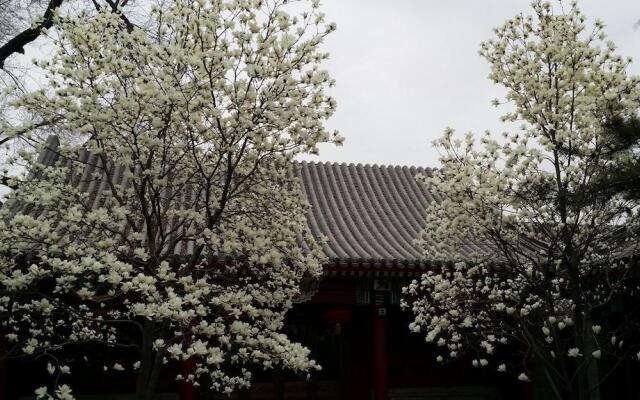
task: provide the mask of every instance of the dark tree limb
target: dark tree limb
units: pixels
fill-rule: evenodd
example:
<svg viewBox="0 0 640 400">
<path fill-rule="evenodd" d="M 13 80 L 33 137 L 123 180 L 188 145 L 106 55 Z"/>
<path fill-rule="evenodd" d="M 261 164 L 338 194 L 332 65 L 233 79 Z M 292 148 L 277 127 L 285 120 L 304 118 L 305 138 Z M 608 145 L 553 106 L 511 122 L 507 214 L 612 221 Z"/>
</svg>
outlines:
<svg viewBox="0 0 640 400">
<path fill-rule="evenodd" d="M 39 24 L 22 31 L 0 47 L 0 69 L 4 69 L 4 64 L 7 58 L 16 53 L 24 54 L 24 47 L 35 40 L 41 35 L 43 30 L 53 26 L 55 12 L 62 4 L 65 0 L 50 0 Z M 132 32 L 135 26 L 122 11 L 122 8 L 127 5 L 128 0 L 105 0 L 106 4 L 112 12 L 116 13 L 123 22 L 127 31 Z M 102 8 L 96 0 L 91 0 L 98 11 Z"/>
<path fill-rule="evenodd" d="M 54 13 L 60 7 L 64 0 L 50 0 L 44 13 L 41 21 L 38 25 L 29 28 L 21 32 L 0 47 L 0 69 L 4 67 L 4 64 L 7 58 L 16 53 L 24 54 L 24 47 L 28 44 L 36 40 L 42 33 L 43 29 L 48 29 L 53 25 Z"/>
<path fill-rule="evenodd" d="M 112 12 L 116 13 L 123 22 L 128 33 L 132 32 L 135 26 L 126 16 L 122 11 L 122 8 L 127 5 L 129 0 L 119 1 L 121 0 L 104 0 L 109 7 Z M 101 11 L 102 7 L 97 0 L 91 0 L 96 10 Z"/>
<path fill-rule="evenodd" d="M 18 185 L 20 182 L 15 179 L 8 176 L 0 176 L 0 185 L 3 185 L 11 189 L 17 189 Z"/>
</svg>

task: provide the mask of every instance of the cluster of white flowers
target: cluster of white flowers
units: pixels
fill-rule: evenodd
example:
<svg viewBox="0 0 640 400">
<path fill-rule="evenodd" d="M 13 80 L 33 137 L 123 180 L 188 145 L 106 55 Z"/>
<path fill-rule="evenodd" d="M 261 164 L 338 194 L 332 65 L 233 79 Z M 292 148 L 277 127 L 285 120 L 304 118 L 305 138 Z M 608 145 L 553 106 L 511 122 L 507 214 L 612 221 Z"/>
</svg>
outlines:
<svg viewBox="0 0 640 400">
<path fill-rule="evenodd" d="M 3 327 L 14 344 L 13 353 L 64 355 L 66 345 L 85 342 L 110 347 L 138 348 L 139 359 L 132 363 L 115 358 L 104 369 L 134 370 L 145 393 L 151 396 L 158 377 L 156 370 L 166 363 L 192 361 L 196 367 L 185 379 L 196 384 L 203 376 L 215 391 L 227 393 L 250 384 L 250 368 L 281 367 L 303 373 L 318 368 L 306 349 L 281 333 L 284 317 L 299 294 L 301 279 L 318 278 L 325 257 L 305 224 L 306 203 L 290 161 L 299 153 L 316 152 L 318 143 L 341 143 L 341 136 L 327 132 L 323 123 L 335 110 L 335 101 L 324 92 L 334 82 L 319 65 L 328 55 L 318 50 L 323 38 L 336 27 L 325 21 L 316 1 L 305 12 L 293 16 L 286 0 L 176 0 L 167 8 L 152 11 L 153 32 L 136 29 L 129 33 L 119 28 L 122 20 L 107 11 L 90 18 L 82 14 L 56 21 L 60 36 L 57 53 L 42 65 L 49 72 L 50 88 L 23 96 L 16 105 L 57 125 L 76 139 L 47 151 L 58 155 L 56 164 L 31 164 L 31 177 L 9 196 L 7 206 L 0 209 L 0 287 L 9 294 L 0 301 Z M 60 386 L 56 394 L 61 400 L 71 397 L 70 389 Z M 37 397 L 44 397 L 47 390 L 38 388 Z"/>
<path fill-rule="evenodd" d="M 42 386 L 35 389 L 34 394 L 36 395 L 36 399 L 59 400 L 75 400 L 71 387 L 65 384 L 61 384 L 55 388 L 51 393 L 46 386 Z"/>
<path fill-rule="evenodd" d="M 517 16 L 496 30 L 495 38 L 483 44 L 480 53 L 492 65 L 491 80 L 507 88 L 507 98 L 514 106 L 504 120 L 523 122 L 522 130 L 505 134 L 499 141 L 487 134 L 478 141 L 470 134 L 460 141 L 449 128 L 435 144 L 442 150 L 441 169 L 419 181 L 439 199 L 426 206 L 426 226 L 418 240 L 433 268 L 405 288 L 406 304 L 416 316 L 410 330 L 424 333 L 427 341 L 437 343 L 443 350 L 437 359 L 455 358 L 471 351 L 475 358 L 472 364 L 482 366 L 482 356 L 495 363 L 499 371 L 507 371 L 505 361 L 515 361 L 512 356 L 517 348 L 529 359 L 546 360 L 557 369 L 551 375 L 565 367 L 573 370 L 559 377 L 560 386 L 571 388 L 595 360 L 603 356 L 608 337 L 623 326 L 609 325 L 604 312 L 613 299 L 633 294 L 633 285 L 622 250 L 635 251 L 639 221 L 638 207 L 622 196 L 601 196 L 590 191 L 597 172 L 615 161 L 606 157 L 603 124 L 609 118 L 634 116 L 640 106 L 640 79 L 624 74 L 629 61 L 614 54 L 614 46 L 604 41 L 601 23 L 591 32 L 585 31 L 585 19 L 574 3 L 567 13 L 556 14 L 549 3 L 533 2 L 534 17 Z M 611 344 L 607 356 L 631 357 L 631 347 Z M 523 371 L 521 367 L 512 369 L 516 375 Z M 518 378 L 529 382 L 526 372 Z M 567 357 L 581 362 L 565 362 Z"/>
</svg>

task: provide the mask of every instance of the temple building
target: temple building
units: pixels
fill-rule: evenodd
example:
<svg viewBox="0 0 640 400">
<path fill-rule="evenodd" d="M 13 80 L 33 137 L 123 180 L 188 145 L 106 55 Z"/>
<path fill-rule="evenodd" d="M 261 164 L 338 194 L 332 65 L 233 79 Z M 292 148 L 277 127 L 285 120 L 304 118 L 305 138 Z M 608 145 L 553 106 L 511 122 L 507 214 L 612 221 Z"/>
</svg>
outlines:
<svg viewBox="0 0 640 400">
<path fill-rule="evenodd" d="M 163 380 L 157 398 L 170 400 L 221 399 L 280 399 L 428 400 L 500 400 L 533 398 L 532 386 L 487 368 L 473 368 L 469 359 L 440 365 L 435 359 L 435 345 L 426 343 L 423 335 L 410 333 L 408 326 L 412 318 L 411 312 L 400 308 L 401 288 L 433 265 L 426 263 L 414 241 L 423 228 L 425 206 L 432 201 L 439 201 L 438 196 L 429 192 L 415 179 L 418 174 L 430 174 L 430 169 L 400 166 L 378 166 L 329 163 L 300 162 L 297 169 L 310 207 L 307 218 L 310 229 L 317 238 L 325 238 L 324 251 L 329 260 L 320 281 L 307 282 L 303 295 L 288 316 L 286 334 L 310 348 L 312 357 L 324 368 L 307 379 L 280 371 L 256 372 L 252 388 L 229 396 L 215 395 L 202 388 L 176 384 L 170 372 Z M 132 382 L 108 373 L 84 378 L 81 370 L 73 374 L 74 386 L 83 399 L 133 399 L 130 390 Z M 0 390 L 0 400 L 32 396 L 33 390 L 30 379 L 36 380 L 43 371 L 29 371 L 30 365 L 14 361 L 4 367 L 4 390 Z M 52 150 L 40 155 L 40 163 L 53 165 L 57 156 Z M 623 394 L 632 385 L 631 381 L 620 385 Z M 57 145 L 57 140 L 50 139 L 49 149 Z M 90 190 L 99 191 L 99 185 L 94 184 Z"/>
<path fill-rule="evenodd" d="M 280 371 L 255 372 L 255 382 L 251 389 L 235 394 L 231 398 L 250 399 L 441 399 L 492 400 L 512 398 L 509 391 L 523 392 L 521 385 L 507 386 L 496 380 L 497 374 L 484 371 L 462 362 L 451 365 L 439 365 L 422 335 L 409 333 L 410 312 L 400 309 L 401 287 L 430 267 L 413 242 L 425 225 L 423 215 L 427 202 L 439 200 L 415 180 L 416 175 L 431 173 L 428 168 L 300 162 L 297 167 L 310 208 L 306 219 L 314 236 L 325 239 L 323 251 L 329 259 L 321 280 L 308 282 L 303 289 L 303 295 L 288 315 L 286 334 L 310 348 L 311 356 L 324 368 L 307 379 Z M 84 376 L 76 370 L 72 376 L 74 390 L 108 399 L 126 399 L 132 383 L 107 373 L 100 376 Z M 30 365 L 14 362 L 6 369 L 4 398 L 11 399 L 33 395 L 33 386 L 24 380 Z M 229 397 L 214 395 L 188 385 L 177 385 L 168 372 L 162 381 L 159 398 L 188 400 Z M 87 165 L 80 189 L 90 193 L 90 204 L 97 204 L 104 183 L 92 179 L 96 162 L 92 162 L 92 154 L 84 151 L 79 160 Z M 38 161 L 45 165 L 55 165 L 59 157 L 55 150 L 59 142 L 51 136 Z"/>
<path fill-rule="evenodd" d="M 430 169 L 411 167 L 302 162 L 299 171 L 305 194 L 311 206 L 307 219 L 313 235 L 327 238 L 323 250 L 330 260 L 324 268 L 325 273 L 317 288 L 311 288 L 307 299 L 296 306 L 289 316 L 289 334 L 309 347 L 324 369 L 309 382 L 295 384 L 282 379 L 270 382 L 264 390 L 254 389 L 247 398 L 267 398 L 362 399 L 442 399 L 493 400 L 520 397 L 526 389 L 521 385 L 500 380 L 497 374 L 471 367 L 466 361 L 444 366 L 436 363 L 433 348 L 426 343 L 423 335 L 410 333 L 408 327 L 411 320 L 410 311 L 400 309 L 401 288 L 430 267 L 414 243 L 424 225 L 424 211 L 428 202 L 440 200 L 415 179 L 417 174 L 430 174 Z"/>
</svg>

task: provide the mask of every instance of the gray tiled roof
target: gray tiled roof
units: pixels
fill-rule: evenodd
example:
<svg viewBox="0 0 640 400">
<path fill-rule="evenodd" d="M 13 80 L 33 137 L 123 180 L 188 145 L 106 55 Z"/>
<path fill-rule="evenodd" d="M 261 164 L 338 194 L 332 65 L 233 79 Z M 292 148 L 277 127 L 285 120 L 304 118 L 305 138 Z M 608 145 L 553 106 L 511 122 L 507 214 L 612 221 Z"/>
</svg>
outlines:
<svg viewBox="0 0 640 400">
<path fill-rule="evenodd" d="M 327 238 L 323 249 L 330 260 L 330 266 L 341 269 L 353 267 L 358 270 L 407 272 L 428 266 L 419 249 L 412 243 L 424 226 L 424 211 L 428 201 L 439 201 L 439 197 L 428 191 L 414 179 L 419 174 L 431 174 L 431 169 L 400 166 L 386 166 L 307 162 L 298 162 L 296 170 L 302 181 L 304 192 L 311 206 L 307 220 L 314 236 Z M 91 193 L 89 206 L 93 207 L 100 203 L 100 192 L 106 188 L 103 180 L 90 178 L 98 163 L 93 161 L 94 155 L 83 150 L 79 157 L 87 166 L 82 176 L 70 177 L 70 181 L 84 191 Z M 39 164 L 54 165 L 59 157 L 55 150 L 60 142 L 53 136 L 47 140 L 47 147 L 38 158 Z M 120 168 L 116 167 L 114 183 L 123 185 Z M 16 204 L 8 205 L 16 213 L 20 207 Z M 188 243 L 181 252 L 189 249 Z"/>
<path fill-rule="evenodd" d="M 415 179 L 416 174 L 431 173 L 430 169 L 410 167 L 301 162 L 299 171 L 307 198 L 311 205 L 308 221 L 313 234 L 317 236 L 324 235 L 328 240 L 323 250 L 336 266 L 383 267 L 412 268 L 425 266 L 420 252 L 413 243 L 424 224 L 424 210 L 427 203 L 440 198 L 428 192 Z"/>
</svg>

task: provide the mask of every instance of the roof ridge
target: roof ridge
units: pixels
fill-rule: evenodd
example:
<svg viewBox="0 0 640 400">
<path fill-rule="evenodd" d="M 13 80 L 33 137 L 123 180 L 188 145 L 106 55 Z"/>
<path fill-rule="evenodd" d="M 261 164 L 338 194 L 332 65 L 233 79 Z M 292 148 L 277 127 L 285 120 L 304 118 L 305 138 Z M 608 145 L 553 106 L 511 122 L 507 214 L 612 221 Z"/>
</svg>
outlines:
<svg viewBox="0 0 640 400">
<path fill-rule="evenodd" d="M 414 169 L 420 172 L 429 172 L 438 170 L 438 168 L 434 167 L 417 166 L 413 165 L 389 164 L 367 163 L 339 162 L 340 161 L 324 161 L 302 160 L 294 160 L 293 163 L 296 164 L 317 165 L 330 166 L 337 166 L 358 167 L 367 168 L 390 169 L 400 168 L 405 169 Z"/>
</svg>

